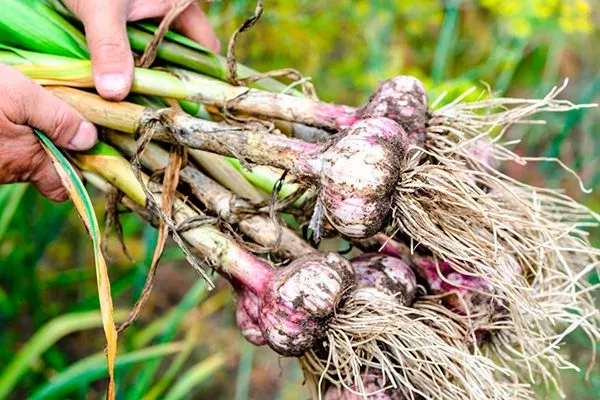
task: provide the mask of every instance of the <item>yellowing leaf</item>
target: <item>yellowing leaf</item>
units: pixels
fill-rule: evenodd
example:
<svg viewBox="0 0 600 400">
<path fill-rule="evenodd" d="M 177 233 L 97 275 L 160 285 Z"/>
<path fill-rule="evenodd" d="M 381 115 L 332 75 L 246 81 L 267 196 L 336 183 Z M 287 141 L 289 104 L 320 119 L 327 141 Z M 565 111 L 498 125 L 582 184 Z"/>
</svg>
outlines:
<svg viewBox="0 0 600 400">
<path fill-rule="evenodd" d="M 36 131 L 46 152 L 51 159 L 53 164 L 66 188 L 71 199 L 88 232 L 93 244 L 96 270 L 97 283 L 103 327 L 107 342 L 107 353 L 109 380 L 108 393 L 108 399 L 115 400 L 114 367 L 117 349 L 117 333 L 113 316 L 113 307 L 109 280 L 106 263 L 101 250 L 101 238 L 98 224 L 92 204 L 83 184 L 72 165 L 48 138 L 40 132 Z"/>
</svg>

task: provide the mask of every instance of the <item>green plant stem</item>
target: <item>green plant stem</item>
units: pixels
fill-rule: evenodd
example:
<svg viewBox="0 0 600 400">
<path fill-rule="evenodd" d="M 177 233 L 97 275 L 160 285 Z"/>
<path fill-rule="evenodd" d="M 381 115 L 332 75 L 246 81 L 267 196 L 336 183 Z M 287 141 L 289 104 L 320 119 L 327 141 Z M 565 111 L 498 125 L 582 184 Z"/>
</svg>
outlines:
<svg viewBox="0 0 600 400">
<path fill-rule="evenodd" d="M 172 68 L 167 71 L 139 68 L 135 68 L 132 89 L 133 93 L 163 97 L 202 103 L 236 112 L 306 125 L 330 131 L 337 131 L 357 121 L 356 108 L 342 105 L 332 104 L 286 94 L 276 93 L 238 86 L 233 86 L 210 77 L 187 70 Z M 52 63 L 42 63 L 30 52 L 25 61 L 21 64 L 11 51 L 2 51 L 0 55 L 0 60 L 5 61 L 42 85 L 59 85 L 86 88 L 94 88 L 91 64 L 90 60 L 73 60 L 69 62 L 59 59 Z"/>
<path fill-rule="evenodd" d="M 227 80 L 227 61 L 225 57 L 212 53 L 207 50 L 203 52 L 171 41 L 165 40 L 157 50 L 157 54 L 159 59 L 178 65 L 190 70 L 202 73 L 220 80 Z M 148 42 L 152 40 L 154 35 L 132 26 L 128 26 L 127 32 L 132 48 L 137 51 L 143 52 Z M 288 86 L 272 78 L 265 78 L 250 85 L 252 87 L 273 92 L 282 92 Z M 241 79 L 259 74 L 257 71 L 238 63 L 238 75 Z M 297 96 L 302 96 L 302 94 L 296 90 L 292 90 L 291 93 Z"/>
<path fill-rule="evenodd" d="M 265 215 L 255 215 L 251 217 L 246 216 L 240 219 L 235 210 L 245 210 L 255 209 L 255 205 L 239 198 L 192 166 L 186 166 L 180 170 L 180 179 L 187 184 L 192 195 L 216 215 L 231 224 L 237 224 L 241 231 L 257 243 L 266 247 L 271 247 L 278 243 L 277 247 L 271 251 L 285 259 L 298 257 L 314 250 L 293 231 L 281 226 Z M 143 166 L 153 172 L 164 170 L 168 164 L 169 154 L 154 143 L 150 143 L 146 148 L 140 160 Z M 134 140 L 124 135 L 109 133 L 105 138 L 119 148 L 126 156 L 131 157 L 135 152 L 137 147 Z"/>
<path fill-rule="evenodd" d="M 197 119 L 172 109 L 160 110 L 152 110 L 127 102 L 115 103 L 104 100 L 93 94 L 70 88 L 54 87 L 52 93 L 66 102 L 82 113 L 82 115 L 95 124 L 132 134 L 137 132 L 143 124 L 152 121 L 162 121 L 153 125 L 153 138 L 160 141 L 180 144 L 188 147 L 228 156 L 243 157 L 257 164 L 268 165 L 287 170 L 291 173 L 307 180 L 317 179 L 321 166 L 319 158 L 323 149 L 321 145 L 310 143 L 280 135 L 271 135 L 265 130 L 247 130 Z"/>
<path fill-rule="evenodd" d="M 268 193 L 272 193 L 275 187 L 279 182 L 282 176 L 283 172 L 279 173 L 272 168 L 265 166 L 256 166 L 249 170 L 243 166 L 241 162 L 237 159 L 232 157 L 227 157 L 228 161 L 252 183 L 261 189 Z M 278 193 L 278 198 L 282 199 L 294 194 L 297 190 L 302 189 L 300 185 L 294 183 L 284 182 L 281 187 Z M 308 198 L 312 195 L 312 190 L 307 190 L 300 198 L 293 203 L 294 206 L 300 206 Z"/>
</svg>

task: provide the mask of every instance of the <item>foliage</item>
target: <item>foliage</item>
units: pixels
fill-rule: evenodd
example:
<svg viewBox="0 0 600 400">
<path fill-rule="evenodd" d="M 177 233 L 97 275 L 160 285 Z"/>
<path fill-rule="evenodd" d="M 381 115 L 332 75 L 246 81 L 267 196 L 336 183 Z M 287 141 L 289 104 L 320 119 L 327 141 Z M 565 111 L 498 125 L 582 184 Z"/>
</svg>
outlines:
<svg viewBox="0 0 600 400">
<path fill-rule="evenodd" d="M 565 96 L 576 102 L 600 102 L 600 58 L 594 49 L 600 48 L 600 9 L 593 10 L 591 0 L 483 0 L 477 1 L 399 0 L 318 2 L 306 0 L 275 0 L 267 2 L 265 13 L 257 25 L 240 37 L 236 55 L 247 65 L 262 71 L 292 66 L 312 78 L 322 99 L 357 105 L 375 88 L 377 80 L 399 74 L 412 74 L 424 80 L 434 101 L 444 91 L 448 101 L 475 85 L 523 97 L 541 96 L 568 75 L 572 80 Z M 21 362 L 11 399 L 56 392 L 53 398 L 101 398 L 106 388 L 106 374 L 97 361 L 104 345 L 99 323 L 93 254 L 71 204 L 54 204 L 41 198 L 33 189 L 21 184 L 0 186 L 0 366 Z M 118 397 L 135 400 L 144 392 L 148 398 L 198 396 L 220 398 L 294 399 L 307 397 L 301 386 L 302 377 L 295 364 L 283 360 L 281 370 L 275 356 L 266 349 L 249 350 L 233 325 L 230 292 L 220 286 L 209 294 L 175 247 L 165 253 L 154 291 L 138 322 L 121 336 L 116 368 Z M 580 173 L 588 187 L 600 188 L 600 112 L 574 112 L 550 118 L 546 126 L 511 131 L 510 136 L 525 138 L 516 148 L 523 153 L 549 157 L 559 156 Z M 133 214 L 122 217 L 126 241 L 135 261 L 129 261 L 120 251 L 116 239 L 110 240 L 112 294 L 117 308 L 131 307 L 142 288 L 157 234 Z M 509 172 L 529 182 L 561 187 L 600 212 L 600 194 L 580 196 L 575 182 L 553 163 L 508 168 Z M 253 0 L 213 1 L 206 8 L 224 42 L 254 8 Z M 600 370 L 594 369 L 589 384 L 583 384 L 583 372 L 564 373 L 569 398 L 597 398 L 600 393 Z M 19 352 L 33 347 L 51 326 L 67 321 L 78 313 L 94 313 L 94 324 L 82 317 L 73 329 L 55 335 L 31 357 L 19 362 Z M 588 343 L 577 335 L 566 349 L 582 364 L 591 357 Z M 86 56 L 79 38 L 74 33 L 72 56 Z M 97 214 L 101 216 L 103 200 L 96 194 Z M 600 236 L 596 229 L 594 242 L 600 246 Z"/>
</svg>

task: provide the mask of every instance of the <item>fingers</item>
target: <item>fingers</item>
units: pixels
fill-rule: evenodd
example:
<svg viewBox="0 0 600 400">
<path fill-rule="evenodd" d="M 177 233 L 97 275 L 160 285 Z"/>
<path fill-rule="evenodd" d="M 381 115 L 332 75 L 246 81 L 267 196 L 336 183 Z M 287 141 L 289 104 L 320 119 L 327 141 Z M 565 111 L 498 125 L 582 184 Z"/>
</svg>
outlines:
<svg viewBox="0 0 600 400">
<path fill-rule="evenodd" d="M 82 21 L 84 25 L 88 44 L 91 54 L 94 83 L 99 94 L 106 99 L 118 101 L 124 99 L 130 91 L 133 78 L 133 57 L 129 45 L 126 29 L 128 2 L 124 0 L 78 1 L 71 0 L 66 2 Z"/>
<path fill-rule="evenodd" d="M 12 123 L 36 128 L 43 132 L 57 145 L 72 150 L 86 150 L 93 146 L 97 139 L 97 133 L 94 126 L 68 105 L 48 92 L 15 69 L 0 65 L 0 75 L 10 83 L 3 87 L 2 95 L 5 100 L 2 104 L 2 112 Z"/>
<path fill-rule="evenodd" d="M 174 28 L 191 39 L 206 47 L 215 53 L 219 53 L 220 49 L 220 42 L 213 30 L 210 21 L 201 9 L 197 2 L 193 2 L 174 22 Z"/>
<path fill-rule="evenodd" d="M 94 83 L 99 94 L 109 100 L 123 100 L 130 91 L 133 79 L 134 63 L 127 36 L 126 25 L 127 20 L 135 20 L 163 16 L 171 9 L 174 0 L 147 1 L 141 0 L 106 0 L 100 1 L 64 0 L 67 6 L 80 18 L 84 25 L 88 44 L 91 54 Z M 174 28 L 215 52 L 219 52 L 220 44 L 207 17 L 202 11 L 197 3 L 192 3 L 179 17 L 174 23 Z"/>
<path fill-rule="evenodd" d="M 92 124 L 84 120 L 79 113 L 13 68 L 0 64 L 0 145 L 0 183 L 31 181 L 42 194 L 55 201 L 65 200 L 67 195 L 60 179 L 50 159 L 46 154 L 31 128 L 36 128 L 43 132 L 58 145 L 67 149 L 78 150 L 88 149 L 96 142 L 97 136 L 96 130 Z"/>
<path fill-rule="evenodd" d="M 83 119 L 81 115 L 65 103 L 40 87 L 28 97 L 23 96 L 27 104 L 25 105 L 26 109 L 35 111 L 27 114 L 25 123 L 32 127 L 37 128 L 43 132 L 57 145 L 70 150 L 85 150 L 90 148 L 97 142 L 97 131 L 93 124 Z"/>
<path fill-rule="evenodd" d="M 42 195 L 53 201 L 60 202 L 67 200 L 68 194 L 64 186 L 49 157 L 45 155 L 39 165 L 36 172 L 31 178 L 31 182 Z"/>
<path fill-rule="evenodd" d="M 213 30 L 210 22 L 201 9 L 198 3 L 194 1 L 174 22 L 173 27 L 178 31 L 206 47 L 216 53 L 220 52 L 220 43 Z M 164 16 L 170 11 L 177 0 L 148 1 L 146 0 L 132 0 L 130 6 L 128 16 L 128 21 L 134 21 L 142 19 L 160 17 Z"/>
</svg>

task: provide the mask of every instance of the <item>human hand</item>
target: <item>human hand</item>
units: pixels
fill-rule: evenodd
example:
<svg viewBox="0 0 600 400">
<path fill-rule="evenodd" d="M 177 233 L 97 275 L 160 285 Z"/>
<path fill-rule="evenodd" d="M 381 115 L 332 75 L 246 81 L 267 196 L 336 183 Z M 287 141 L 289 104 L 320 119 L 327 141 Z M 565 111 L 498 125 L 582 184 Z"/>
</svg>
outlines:
<svg viewBox="0 0 600 400">
<path fill-rule="evenodd" d="M 84 0 L 64 0 L 65 5 L 83 22 L 91 55 L 93 73 L 96 89 L 101 96 L 109 100 L 122 100 L 129 92 L 132 84 L 134 63 L 126 31 L 126 22 L 150 18 L 164 17 L 178 0 L 104 0 L 100 1 Z M 197 2 L 193 2 L 174 22 L 173 27 L 187 36 L 215 52 L 219 52 L 220 44 L 207 18 L 201 10 Z"/>
<path fill-rule="evenodd" d="M 84 150 L 90 148 L 96 142 L 97 134 L 95 127 L 69 106 L 12 67 L 0 64 L 0 126 L 0 184 L 7 183 L 29 181 L 45 196 L 54 201 L 64 201 L 67 197 L 67 193 L 57 173 L 33 131 L 32 127 L 44 132 L 58 146 L 72 150 Z"/>
</svg>

